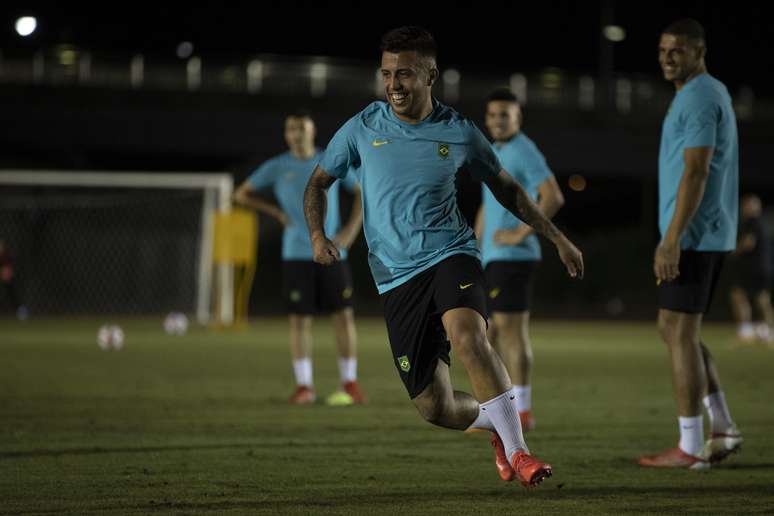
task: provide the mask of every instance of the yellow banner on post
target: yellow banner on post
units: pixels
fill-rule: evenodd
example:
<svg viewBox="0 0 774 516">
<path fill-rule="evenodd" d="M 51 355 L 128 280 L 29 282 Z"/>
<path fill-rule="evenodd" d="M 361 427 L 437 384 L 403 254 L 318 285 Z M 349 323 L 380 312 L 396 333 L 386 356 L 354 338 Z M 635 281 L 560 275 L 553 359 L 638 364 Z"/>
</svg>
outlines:
<svg viewBox="0 0 774 516">
<path fill-rule="evenodd" d="M 213 260 L 215 264 L 225 264 L 233 266 L 234 274 L 234 326 L 238 328 L 245 328 L 247 324 L 248 304 L 256 267 L 258 235 L 258 218 L 253 211 L 236 208 L 227 213 L 217 213 L 215 218 Z"/>
</svg>

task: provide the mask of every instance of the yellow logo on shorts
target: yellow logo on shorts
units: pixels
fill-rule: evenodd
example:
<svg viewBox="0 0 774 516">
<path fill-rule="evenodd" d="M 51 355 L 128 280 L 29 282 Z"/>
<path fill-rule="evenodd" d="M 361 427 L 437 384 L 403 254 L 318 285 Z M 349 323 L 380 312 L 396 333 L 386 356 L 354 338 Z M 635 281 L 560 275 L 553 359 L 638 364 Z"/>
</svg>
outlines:
<svg viewBox="0 0 774 516">
<path fill-rule="evenodd" d="M 464 290 L 474 285 L 474 283 L 470 283 L 464 284 L 460 283 L 459 285 L 459 289 L 462 290 Z"/>
<path fill-rule="evenodd" d="M 449 148 L 449 144 L 445 143 L 439 143 L 438 148 L 438 153 L 440 157 L 444 159 L 448 158 L 449 152 L 450 152 Z"/>
<path fill-rule="evenodd" d="M 499 294 L 501 290 L 499 289 L 501 288 L 494 288 L 489 292 L 489 296 L 491 299 L 495 299 Z"/>
<path fill-rule="evenodd" d="M 300 301 L 302 296 L 300 291 L 298 290 L 292 290 L 289 295 L 289 297 L 292 302 L 296 302 L 296 303 Z"/>
<path fill-rule="evenodd" d="M 411 366 L 408 357 L 405 355 L 397 358 L 400 369 L 405 372 L 409 372 Z"/>
<path fill-rule="evenodd" d="M 342 298 L 345 299 L 349 299 L 351 298 L 353 294 L 353 289 L 350 287 L 346 287 L 342 292 Z"/>
</svg>

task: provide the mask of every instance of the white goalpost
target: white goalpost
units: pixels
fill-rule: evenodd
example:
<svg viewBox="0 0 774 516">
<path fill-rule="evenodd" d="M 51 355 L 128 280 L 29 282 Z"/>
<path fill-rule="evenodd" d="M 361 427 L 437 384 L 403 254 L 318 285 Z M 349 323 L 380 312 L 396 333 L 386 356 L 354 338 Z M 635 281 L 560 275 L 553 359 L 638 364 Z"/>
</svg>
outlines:
<svg viewBox="0 0 774 516">
<path fill-rule="evenodd" d="M 216 314 L 218 321 L 228 326 L 234 318 L 232 265 L 213 263 L 214 219 L 216 213 L 229 213 L 234 181 L 229 173 L 179 173 L 30 170 L 0 170 L 0 237 L 15 256 L 23 287 L 27 284 L 30 297 L 38 295 L 42 312 L 59 313 L 117 312 L 144 313 L 175 308 L 181 304 L 187 305 L 200 323 L 207 324 Z M 139 277 L 146 262 L 155 262 L 148 272 L 147 285 L 132 285 L 126 299 L 99 303 L 100 296 L 111 290 L 105 278 L 97 279 L 92 287 L 86 287 L 82 268 L 90 268 L 93 276 L 101 275 L 120 281 Z M 85 300 L 91 288 L 95 301 Z M 163 266 L 180 271 L 164 273 Z M 67 283 L 68 271 L 75 279 Z"/>
</svg>

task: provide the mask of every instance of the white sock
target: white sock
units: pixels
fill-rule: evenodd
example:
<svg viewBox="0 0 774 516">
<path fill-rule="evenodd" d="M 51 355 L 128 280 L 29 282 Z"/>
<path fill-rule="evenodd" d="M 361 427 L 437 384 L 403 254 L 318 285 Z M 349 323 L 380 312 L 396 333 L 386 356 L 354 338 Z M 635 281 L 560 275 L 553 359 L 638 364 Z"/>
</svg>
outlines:
<svg viewBox="0 0 774 516">
<path fill-rule="evenodd" d="M 755 338 L 755 328 L 752 322 L 744 322 L 739 325 L 738 330 L 738 336 L 741 338 Z"/>
<path fill-rule="evenodd" d="M 480 405 L 481 410 L 486 412 L 502 441 L 506 452 L 506 456 L 510 462 L 512 460 L 513 454 L 520 450 L 530 453 L 529 452 L 523 437 L 521 426 L 516 405 L 516 397 L 515 388 L 511 389 Z"/>
<path fill-rule="evenodd" d="M 338 357 L 338 365 L 341 379 L 342 383 L 346 383 L 356 381 L 357 377 L 357 357 Z"/>
<path fill-rule="evenodd" d="M 297 386 L 307 386 L 311 387 L 313 385 L 312 368 L 312 362 L 311 358 L 304 358 L 293 360 L 293 367 Z"/>
<path fill-rule="evenodd" d="M 513 387 L 516 393 L 516 407 L 519 412 L 525 412 L 531 410 L 531 385 L 517 385 Z"/>
<path fill-rule="evenodd" d="M 703 398 L 703 402 L 708 414 L 710 422 L 710 431 L 713 433 L 724 433 L 734 424 L 727 405 L 723 391 L 718 391 Z"/>
<path fill-rule="evenodd" d="M 492 431 L 495 431 L 495 428 L 493 424 L 486 411 L 483 410 L 480 404 L 477 418 L 473 422 L 468 428 L 467 430 L 474 429 L 480 429 Z"/>
<path fill-rule="evenodd" d="M 702 449 L 704 444 L 703 427 L 703 417 L 701 414 L 694 417 L 679 417 L 680 439 L 679 444 L 679 448 L 684 452 L 691 455 L 698 456 Z"/>
</svg>

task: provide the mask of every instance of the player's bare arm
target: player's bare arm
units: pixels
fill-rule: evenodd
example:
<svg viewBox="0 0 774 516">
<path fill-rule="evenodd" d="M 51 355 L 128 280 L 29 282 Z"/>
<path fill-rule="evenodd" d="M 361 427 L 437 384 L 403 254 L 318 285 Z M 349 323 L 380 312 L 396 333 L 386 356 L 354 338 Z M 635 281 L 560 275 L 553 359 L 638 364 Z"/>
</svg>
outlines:
<svg viewBox="0 0 774 516">
<path fill-rule="evenodd" d="M 565 265 L 570 276 L 582 279 L 584 271 L 584 267 L 582 254 L 568 238 L 546 217 L 532 200 L 522 186 L 505 171 L 501 170 L 497 176 L 486 180 L 486 184 L 491 190 L 497 201 L 537 232 L 552 241 L 556 247 L 562 261 Z"/>
<path fill-rule="evenodd" d="M 684 155 L 685 169 L 679 185 L 674 212 L 671 222 L 662 240 L 657 247 L 654 256 L 654 272 L 658 281 L 672 281 L 679 275 L 680 245 L 680 240 L 688 224 L 701 203 L 710 169 L 710 163 L 714 149 L 710 147 L 685 148 Z"/>
<path fill-rule="evenodd" d="M 537 205 L 540 210 L 548 219 L 552 219 L 554 216 L 564 204 L 564 197 L 558 184 L 554 176 L 549 176 L 538 188 L 538 200 Z M 496 244 L 503 245 L 518 245 L 528 236 L 535 231 L 530 225 L 524 224 L 512 229 L 501 229 L 496 232 L 493 237 Z"/>
<path fill-rule="evenodd" d="M 287 214 L 278 206 L 260 197 L 249 182 L 245 180 L 237 189 L 233 197 L 235 203 L 241 206 L 255 210 L 260 213 L 268 215 L 276 219 L 285 227 L 289 221 Z"/>
<path fill-rule="evenodd" d="M 336 178 L 328 174 L 317 165 L 307 184 L 304 194 L 304 212 L 310 235 L 310 239 L 312 244 L 314 261 L 329 266 L 340 259 L 339 253 L 335 244 L 325 236 L 324 223 L 327 205 L 327 190 L 334 182 Z"/>
<path fill-rule="evenodd" d="M 349 249 L 358 235 L 362 226 L 363 219 L 362 204 L 362 196 L 360 188 L 356 186 L 354 193 L 354 197 L 350 215 L 346 223 L 333 239 L 334 243 L 340 248 L 345 249 Z"/>
</svg>

